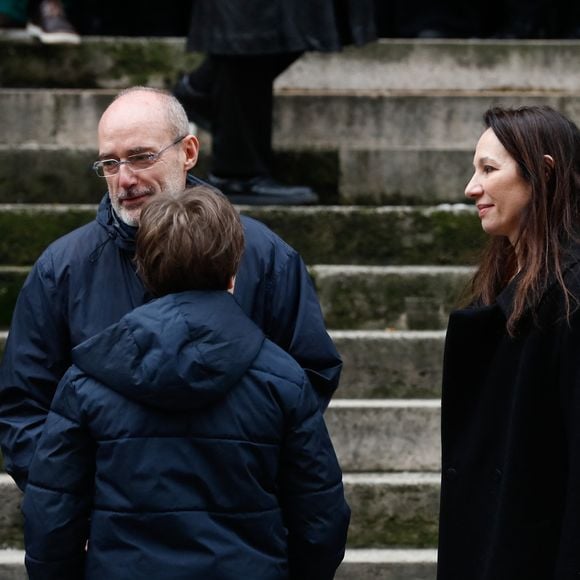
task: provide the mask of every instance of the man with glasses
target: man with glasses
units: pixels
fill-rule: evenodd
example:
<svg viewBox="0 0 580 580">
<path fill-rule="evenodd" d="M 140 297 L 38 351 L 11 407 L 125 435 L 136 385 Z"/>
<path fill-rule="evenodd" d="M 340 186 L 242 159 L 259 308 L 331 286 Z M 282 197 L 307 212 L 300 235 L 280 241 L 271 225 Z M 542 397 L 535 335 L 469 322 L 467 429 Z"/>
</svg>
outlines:
<svg viewBox="0 0 580 580">
<path fill-rule="evenodd" d="M 35 263 L 19 295 L 0 371 L 0 438 L 6 469 L 22 490 L 26 485 L 29 466 L 58 382 L 71 363 L 71 349 L 119 320 L 123 315 L 152 298 L 136 274 L 134 263 L 135 238 L 141 210 L 150 199 L 168 192 L 181 190 L 198 180 L 187 174 L 197 162 L 198 141 L 189 131 L 187 116 L 178 101 L 168 93 L 144 87 L 136 87 L 120 93 L 102 115 L 98 128 L 99 160 L 94 163 L 95 172 L 106 180 L 108 192 L 101 201 L 95 220 L 52 243 Z M 241 307 L 268 337 L 289 353 L 304 368 L 324 410 L 337 386 L 342 362 L 327 333 L 316 294 L 302 259 L 295 251 L 261 223 L 243 215 L 246 247 L 237 277 L 235 296 Z"/>
</svg>

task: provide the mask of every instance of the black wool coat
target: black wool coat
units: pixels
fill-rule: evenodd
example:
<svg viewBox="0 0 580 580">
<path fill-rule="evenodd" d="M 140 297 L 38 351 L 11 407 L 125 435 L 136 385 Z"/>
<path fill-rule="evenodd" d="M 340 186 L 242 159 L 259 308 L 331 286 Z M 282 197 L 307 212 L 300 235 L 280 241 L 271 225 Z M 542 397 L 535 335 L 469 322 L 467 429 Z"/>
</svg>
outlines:
<svg viewBox="0 0 580 580">
<path fill-rule="evenodd" d="M 376 31 L 373 0 L 194 0 L 187 46 L 189 50 L 221 55 L 250 55 L 313 51 L 337 51 L 347 44 L 362 44 L 376 39 Z"/>
<path fill-rule="evenodd" d="M 445 349 L 442 406 L 442 477 L 437 580 L 565 580 L 580 577 L 580 308 L 573 302 L 580 300 L 580 252 L 576 250 L 565 266 L 565 280 L 573 296 L 572 313 L 567 323 L 562 289 L 554 282 L 549 285 L 533 317 L 528 311 L 516 337 L 512 338 L 506 332 L 506 320 L 512 307 L 513 285 L 506 287 L 494 305 L 457 310 L 450 316 Z"/>
</svg>

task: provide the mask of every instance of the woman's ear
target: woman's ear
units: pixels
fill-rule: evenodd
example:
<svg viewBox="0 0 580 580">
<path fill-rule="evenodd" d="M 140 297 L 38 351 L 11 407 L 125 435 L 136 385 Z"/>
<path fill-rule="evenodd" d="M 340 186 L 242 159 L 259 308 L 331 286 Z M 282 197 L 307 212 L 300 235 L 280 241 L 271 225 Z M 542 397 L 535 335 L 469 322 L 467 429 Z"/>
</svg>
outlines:
<svg viewBox="0 0 580 580">
<path fill-rule="evenodd" d="M 553 157 L 550 155 L 545 154 L 544 156 L 543 156 L 546 167 L 545 168 L 545 175 L 546 179 L 549 179 L 553 170 L 555 166 L 555 162 Z"/>
</svg>

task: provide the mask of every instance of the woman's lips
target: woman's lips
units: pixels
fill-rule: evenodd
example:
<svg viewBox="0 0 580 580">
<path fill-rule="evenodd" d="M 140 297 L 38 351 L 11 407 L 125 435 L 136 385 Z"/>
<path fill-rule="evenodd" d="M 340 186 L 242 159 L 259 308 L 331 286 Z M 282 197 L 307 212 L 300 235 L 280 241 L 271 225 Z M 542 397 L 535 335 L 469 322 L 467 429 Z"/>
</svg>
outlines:
<svg viewBox="0 0 580 580">
<path fill-rule="evenodd" d="M 477 204 L 477 208 L 479 213 L 479 217 L 481 218 L 487 214 L 488 212 L 493 206 L 493 204 Z"/>
</svg>

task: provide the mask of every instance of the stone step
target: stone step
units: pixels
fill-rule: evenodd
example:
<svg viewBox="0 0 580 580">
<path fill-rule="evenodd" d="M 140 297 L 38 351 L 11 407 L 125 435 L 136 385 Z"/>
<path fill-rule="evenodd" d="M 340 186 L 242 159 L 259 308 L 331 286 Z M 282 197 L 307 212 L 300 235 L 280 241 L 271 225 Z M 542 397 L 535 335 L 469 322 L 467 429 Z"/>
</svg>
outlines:
<svg viewBox="0 0 580 580">
<path fill-rule="evenodd" d="M 539 91 L 523 94 L 512 91 L 458 92 L 431 91 L 421 92 L 384 90 L 380 91 L 333 91 L 285 92 L 277 94 L 274 122 L 274 145 L 286 150 L 323 149 L 337 151 L 364 150 L 368 151 L 391 150 L 433 150 L 448 149 L 472 151 L 482 130 L 482 114 L 490 105 L 517 106 L 524 104 L 546 104 L 558 109 L 578 121 L 580 116 L 580 96 L 576 93 Z M 115 91 L 80 89 L 4 89 L 0 90 L 0 122 L 3 128 L 0 144 L 89 149 L 95 154 L 98 118 L 115 95 Z"/>
<path fill-rule="evenodd" d="M 107 189 L 105 180 L 97 177 L 90 167 L 98 155 L 95 148 L 49 145 L 37 145 L 30 143 L 21 145 L 0 144 L 0 203 L 96 203 Z M 307 183 L 315 188 L 322 204 L 339 203 L 339 152 L 330 150 L 285 150 L 281 148 L 275 152 L 273 159 L 273 170 L 278 179 L 286 183 Z M 210 153 L 207 147 L 201 150 L 194 174 L 203 179 L 207 178 Z M 434 200 L 425 195 L 425 200 L 430 203 Z M 443 201 L 445 196 L 439 196 Z"/>
<path fill-rule="evenodd" d="M 349 47 L 340 53 L 307 53 L 276 80 L 276 88 L 311 90 L 464 90 L 471 91 L 494 90 L 515 90 L 519 91 L 550 90 L 576 91 L 580 90 L 580 78 L 570 78 L 569 71 L 574 70 L 580 57 L 580 41 L 574 40 L 423 39 L 383 39 L 362 47 Z"/>
<path fill-rule="evenodd" d="M 440 429 L 440 412 L 441 408 L 439 400 L 363 400 L 333 399 L 324 416 L 341 465 L 345 472 L 410 472 L 439 471 L 441 464 Z"/>
<path fill-rule="evenodd" d="M 27 580 L 28 578 L 24 564 L 24 550 L 8 549 L 0 549 L 0 580 Z"/>
<path fill-rule="evenodd" d="M 445 331 L 333 331 L 329 332 L 342 356 L 344 364 L 338 396 L 344 399 L 436 399 L 440 397 L 441 377 Z M 1 356 L 8 331 L 0 331 L 0 356 Z"/>
<path fill-rule="evenodd" d="M 370 207 L 360 206 L 260 207 L 239 206 L 242 212 L 263 222 L 299 251 L 307 264 L 377 264 L 381 265 L 422 264 L 471 264 L 475 262 L 485 238 L 474 207 L 461 204 L 443 205 L 427 207 L 393 206 Z M 50 241 L 95 218 L 96 207 L 92 205 L 72 205 L 0 204 L 0 265 L 30 265 Z"/>
<path fill-rule="evenodd" d="M 441 394 L 441 379 L 445 331 L 358 331 L 331 330 L 330 334 L 342 357 L 344 364 L 339 391 L 336 393 L 340 398 L 363 399 L 387 398 L 394 399 L 439 398 Z"/>
<path fill-rule="evenodd" d="M 356 473 L 375 472 L 379 473 L 420 472 L 434 472 L 440 470 L 441 460 L 440 437 L 440 400 L 393 400 L 379 399 L 375 400 L 333 399 L 325 415 L 326 422 L 335 447 L 336 452 L 344 472 Z"/>
<path fill-rule="evenodd" d="M 343 562 L 338 569 L 335 578 L 339 580 L 399 580 L 434 580 L 436 573 L 436 551 L 432 549 L 416 550 L 408 549 L 404 550 L 372 549 L 348 549 Z M 24 550 L 0 550 L 0 580 L 27 580 L 24 564 Z"/>
<path fill-rule="evenodd" d="M 327 54 L 309 53 L 300 59 L 276 80 L 276 88 L 292 90 L 318 89 L 357 90 L 457 89 L 470 90 L 524 90 L 544 89 L 574 91 L 580 89 L 580 79 L 568 73 L 575 68 L 580 57 L 580 42 L 576 40 L 500 40 L 398 39 L 384 39 L 366 46 L 348 48 L 340 53 Z M 4 87 L 81 87 L 120 88 L 134 84 L 145 84 L 153 86 L 170 86 L 181 71 L 189 70 L 200 61 L 201 55 L 185 53 L 185 38 L 162 38 L 84 37 L 80 46 L 42 45 L 29 38 L 13 38 L 0 32 L 0 76 Z"/>
<path fill-rule="evenodd" d="M 346 551 L 345 557 L 335 576 L 336 580 L 435 580 L 436 574 L 436 564 L 437 554 L 435 549 L 403 549 L 399 550 L 379 549 L 351 549 Z"/>
<path fill-rule="evenodd" d="M 291 184 L 308 184 L 316 190 L 322 204 L 354 204 L 377 205 L 385 204 L 432 205 L 436 203 L 465 201 L 463 192 L 468 179 L 474 151 L 447 149 L 369 149 L 361 148 L 345 150 L 316 149 L 286 150 L 279 148 L 273 155 L 274 174 L 280 181 Z M 97 154 L 93 149 L 25 145 L 17 146 L 0 144 L 0 203 L 93 203 L 100 199 L 106 189 L 105 181 L 96 177 L 90 167 Z M 210 155 L 208 149 L 202 149 L 194 172 L 196 176 L 206 180 Z"/>
<path fill-rule="evenodd" d="M 23 543 L 22 528 L 22 516 L 20 510 L 20 505 L 22 494 L 10 477 L 4 473 L 0 473 L 0 548 L 21 548 Z"/>
<path fill-rule="evenodd" d="M 313 265 L 309 270 L 316 286 L 327 326 L 332 329 L 393 331 L 398 330 L 441 330 L 447 327 L 448 313 L 459 305 L 461 296 L 473 271 L 471 267 L 447 266 L 346 266 Z M 8 326 L 17 295 L 28 270 L 24 267 L 0 266 L 0 328 Z M 3 256 L 4 261 L 12 256 Z M 3 244 L 0 239 L 0 251 Z"/>
<path fill-rule="evenodd" d="M 449 311 L 456 307 L 473 271 L 471 267 L 446 266 L 351 266 L 319 265 L 310 268 L 317 288 L 327 326 L 334 329 L 375 330 L 438 330 L 446 328 Z"/>
<path fill-rule="evenodd" d="M 436 546 L 437 536 L 440 477 L 439 473 L 397 473 L 391 474 L 375 473 L 345 474 L 343 478 L 346 496 L 352 511 L 348 542 L 349 548 L 432 548 Z M 19 508 L 21 494 L 9 476 L 0 474 L 0 548 L 22 548 L 22 523 Z"/>
<path fill-rule="evenodd" d="M 531 93 L 526 95 L 501 92 L 448 94 L 439 92 L 419 93 L 374 92 L 343 93 L 318 91 L 310 93 L 282 93 L 277 96 L 274 120 L 275 175 L 288 183 L 307 182 L 318 190 L 324 203 L 407 204 L 459 202 L 470 175 L 474 147 L 482 128 L 481 113 L 491 105 L 549 104 L 580 122 L 580 96 L 567 93 Z M 101 90 L 70 90 L 0 89 L 0 123 L 4 127 L 0 143 L 0 201 L 51 202 L 58 196 L 59 203 L 97 200 L 104 187 L 104 182 L 93 175 L 90 166 L 96 155 L 96 127 L 99 116 L 114 93 Z M 210 156 L 209 140 L 204 137 L 197 174 L 206 177 Z"/>
</svg>

